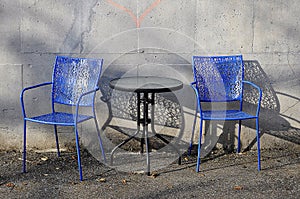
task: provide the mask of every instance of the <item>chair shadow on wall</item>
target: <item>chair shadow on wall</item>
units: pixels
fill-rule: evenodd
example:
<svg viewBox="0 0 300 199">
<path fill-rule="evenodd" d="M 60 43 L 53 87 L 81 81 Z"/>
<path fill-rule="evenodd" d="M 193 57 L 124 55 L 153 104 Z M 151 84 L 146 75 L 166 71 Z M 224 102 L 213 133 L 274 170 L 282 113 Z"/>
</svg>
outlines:
<svg viewBox="0 0 300 199">
<path fill-rule="evenodd" d="M 299 101 L 300 99 L 294 96 L 289 95 L 281 92 L 276 92 L 273 88 L 267 75 L 263 70 L 258 61 L 254 60 L 244 60 L 245 70 L 245 80 L 253 82 L 261 88 L 263 94 L 261 104 L 260 114 L 259 118 L 260 126 L 260 136 L 263 136 L 264 134 L 268 134 L 276 137 L 296 144 L 300 144 L 300 129 L 292 126 L 285 118 L 300 123 L 300 121 L 295 118 L 289 117 L 280 113 L 280 103 L 277 95 L 283 95 L 286 97 L 294 99 Z M 234 148 L 235 134 L 235 127 L 236 121 L 226 121 L 223 127 L 223 131 L 218 142 L 220 144 L 221 144 L 225 152 L 233 152 Z M 243 107 L 245 111 L 253 112 L 257 106 L 254 103 L 257 95 L 254 90 L 249 90 L 251 89 L 245 86 Z M 257 144 L 256 143 L 255 133 L 253 133 L 253 139 L 248 146 L 240 146 L 245 151 L 251 150 L 250 149 Z M 242 122 L 243 127 L 244 126 L 255 130 L 255 121 L 247 120 Z M 261 145 L 263 148 L 263 143 Z M 243 130 L 242 135 L 243 137 Z"/>
</svg>

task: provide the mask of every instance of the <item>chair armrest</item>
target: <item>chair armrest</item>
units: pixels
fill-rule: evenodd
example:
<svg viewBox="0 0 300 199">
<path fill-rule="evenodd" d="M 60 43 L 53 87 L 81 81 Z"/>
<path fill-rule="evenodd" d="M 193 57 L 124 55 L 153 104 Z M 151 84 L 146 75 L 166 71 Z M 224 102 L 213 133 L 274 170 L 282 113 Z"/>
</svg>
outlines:
<svg viewBox="0 0 300 199">
<path fill-rule="evenodd" d="M 97 92 L 99 89 L 99 87 L 98 87 L 94 89 L 86 92 L 80 95 L 77 101 L 76 106 L 76 111 L 75 109 L 76 113 L 75 111 L 76 119 L 77 120 L 78 113 L 80 105 L 80 102 L 84 96 L 89 95 L 89 94 Z M 93 105 L 92 105 L 93 107 L 95 106 Z"/>
<path fill-rule="evenodd" d="M 257 105 L 256 116 L 260 115 L 259 114 L 261 102 L 262 96 L 262 91 L 260 87 L 253 83 L 248 81 L 244 81 L 244 79 L 242 82 L 250 85 L 256 89 L 257 89 L 257 90 L 259 94 L 258 98 L 257 99 Z"/>
<path fill-rule="evenodd" d="M 196 81 L 192 82 L 191 81 L 190 85 L 193 89 L 196 95 L 198 101 L 198 99 L 199 95 L 198 90 L 196 86 Z"/>
<path fill-rule="evenodd" d="M 52 82 L 46 82 L 44 83 L 38 84 L 33 86 L 27 87 L 22 90 L 22 93 L 24 93 L 24 91 L 36 88 L 41 87 L 43 86 L 52 84 Z"/>
<path fill-rule="evenodd" d="M 201 118 L 202 116 L 202 110 L 201 103 L 199 97 L 199 92 L 196 86 L 197 81 L 196 83 L 196 81 L 192 82 L 191 81 L 190 85 L 193 89 L 195 93 L 196 97 L 197 106 L 196 107 L 196 112 L 199 112 Z"/>
<path fill-rule="evenodd" d="M 98 86 L 97 88 L 86 92 L 80 95 L 80 97 L 78 99 L 77 104 L 79 105 L 82 98 L 87 95 L 95 92 L 99 90 Z"/>
<path fill-rule="evenodd" d="M 195 92 L 197 99 L 198 97 L 198 91 L 196 87 L 196 81 L 192 82 L 191 81 L 190 85 L 193 89 Z"/>
<path fill-rule="evenodd" d="M 43 86 L 50 85 L 53 83 L 51 82 L 47 82 L 39 84 L 33 86 L 27 87 L 22 90 L 20 94 L 20 99 L 22 110 L 23 116 L 25 119 L 26 115 L 24 103 L 24 99 L 23 98 L 25 91 L 32 89 L 38 88 Z"/>
</svg>

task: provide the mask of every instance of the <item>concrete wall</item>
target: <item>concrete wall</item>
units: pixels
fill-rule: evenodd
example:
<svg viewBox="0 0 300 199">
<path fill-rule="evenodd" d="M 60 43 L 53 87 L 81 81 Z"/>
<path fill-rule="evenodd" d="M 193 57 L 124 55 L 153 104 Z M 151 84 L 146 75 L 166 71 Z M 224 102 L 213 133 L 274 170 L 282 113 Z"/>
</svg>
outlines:
<svg viewBox="0 0 300 199">
<path fill-rule="evenodd" d="M 243 58 L 256 66 L 256 75 L 250 77 L 264 88 L 264 102 L 262 108 L 261 129 L 263 133 L 262 138 L 262 147 L 273 147 L 285 143 L 300 143 L 299 123 L 300 117 L 300 57 L 300 23 L 299 4 L 298 0 L 195 0 L 98 0 L 31 0 L 21 1 L 1 0 L 0 5 L 0 140 L 0 149 L 20 149 L 22 145 L 23 126 L 19 98 L 19 94 L 23 87 L 51 80 L 51 76 L 54 58 L 58 54 L 87 57 L 101 57 L 105 58 L 104 74 L 111 68 L 119 69 L 125 73 L 131 70 L 138 70 L 141 65 L 147 67 L 154 63 L 161 67 L 161 73 L 172 75 L 163 66 L 171 67 L 182 75 L 186 84 L 193 80 L 190 61 L 192 55 L 223 54 L 243 54 Z M 28 141 L 29 148 L 47 148 L 55 146 L 51 127 L 32 124 L 28 126 L 30 134 Z M 35 93 L 39 96 L 29 96 L 27 100 L 29 113 L 50 111 L 49 98 L 45 89 Z M 62 130 L 60 137 L 65 146 L 73 140 L 73 134 L 69 134 L 70 129 Z M 254 138 L 252 125 L 245 125 L 244 131 L 250 133 L 243 146 L 249 146 Z"/>
</svg>

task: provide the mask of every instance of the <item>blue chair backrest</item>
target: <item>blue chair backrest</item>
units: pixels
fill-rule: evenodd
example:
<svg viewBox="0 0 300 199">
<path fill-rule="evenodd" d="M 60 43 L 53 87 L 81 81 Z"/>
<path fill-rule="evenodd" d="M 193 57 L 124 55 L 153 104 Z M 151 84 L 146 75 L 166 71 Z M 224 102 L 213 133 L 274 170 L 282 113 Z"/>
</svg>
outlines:
<svg viewBox="0 0 300 199">
<path fill-rule="evenodd" d="M 52 99 L 53 103 L 56 103 L 68 105 L 76 105 L 79 97 L 84 93 L 88 91 L 96 89 L 98 87 L 98 83 L 102 69 L 103 59 L 76 58 L 60 56 L 57 55 L 53 72 L 53 76 Z M 89 94 L 82 98 L 80 105 L 87 106 L 92 106 L 94 102 L 94 94 Z"/>
<path fill-rule="evenodd" d="M 196 87 L 199 93 L 200 100 L 206 102 L 215 102 L 242 101 L 242 81 L 244 77 L 244 67 L 242 57 L 242 55 L 235 55 L 233 56 L 193 56 L 193 65 L 194 79 L 196 83 Z"/>
</svg>

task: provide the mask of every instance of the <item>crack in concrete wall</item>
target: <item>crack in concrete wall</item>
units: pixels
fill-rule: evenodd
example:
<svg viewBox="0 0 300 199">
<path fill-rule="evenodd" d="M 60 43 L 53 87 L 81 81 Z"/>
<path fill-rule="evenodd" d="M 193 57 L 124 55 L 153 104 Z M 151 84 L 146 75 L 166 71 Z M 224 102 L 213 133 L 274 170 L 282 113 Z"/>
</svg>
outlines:
<svg viewBox="0 0 300 199">
<path fill-rule="evenodd" d="M 85 20 L 82 20 L 82 24 L 85 24 L 82 31 L 80 41 L 81 41 L 80 46 L 80 53 L 83 53 L 84 49 L 84 44 L 85 46 L 84 40 L 84 36 L 89 33 L 92 29 L 92 19 L 94 14 L 96 14 L 96 12 L 94 10 L 95 7 L 100 5 L 99 1 L 96 0 L 84 7 L 86 8 L 81 10 L 82 14 L 85 17 L 81 18 Z M 83 10 L 88 10 L 88 12 L 84 12 Z M 87 17 L 86 15 L 87 13 Z"/>
</svg>

